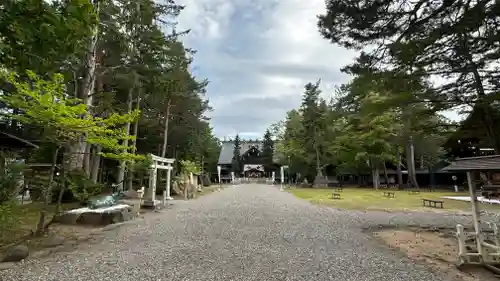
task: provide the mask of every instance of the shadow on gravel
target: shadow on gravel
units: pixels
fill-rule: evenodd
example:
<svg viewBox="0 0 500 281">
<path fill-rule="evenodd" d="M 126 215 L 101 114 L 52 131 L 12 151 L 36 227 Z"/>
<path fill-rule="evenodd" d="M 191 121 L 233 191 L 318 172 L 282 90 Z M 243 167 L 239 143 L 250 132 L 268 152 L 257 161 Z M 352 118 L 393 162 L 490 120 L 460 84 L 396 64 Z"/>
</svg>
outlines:
<svg viewBox="0 0 500 281">
<path fill-rule="evenodd" d="M 469 266 L 461 269 L 457 268 L 458 247 L 455 235 L 455 228 L 444 226 L 427 226 L 423 227 L 418 225 L 376 225 L 368 227 L 364 227 L 363 232 L 369 234 L 377 241 L 395 251 L 406 256 L 412 261 L 418 264 L 424 265 L 436 273 L 450 280 L 465 281 L 476 281 L 474 280 L 488 281 L 499 280 L 493 273 L 484 268 L 480 267 Z"/>
</svg>

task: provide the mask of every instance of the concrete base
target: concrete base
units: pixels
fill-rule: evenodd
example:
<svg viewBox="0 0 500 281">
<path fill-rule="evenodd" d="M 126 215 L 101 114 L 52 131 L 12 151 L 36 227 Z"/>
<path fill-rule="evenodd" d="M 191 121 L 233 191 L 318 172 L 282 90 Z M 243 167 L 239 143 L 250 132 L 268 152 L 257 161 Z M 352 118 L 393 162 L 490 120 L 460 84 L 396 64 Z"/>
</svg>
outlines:
<svg viewBox="0 0 500 281">
<path fill-rule="evenodd" d="M 124 204 L 109 207 L 94 209 L 86 208 L 82 208 L 70 210 L 61 214 L 54 218 L 55 222 L 63 224 L 76 224 L 87 225 L 102 226 L 130 220 L 136 217 L 138 213 L 134 212 L 134 211 L 132 206 Z"/>
<path fill-rule="evenodd" d="M 142 203 L 141 208 L 148 209 L 162 209 L 165 207 L 162 201 L 158 200 L 146 200 Z"/>
</svg>

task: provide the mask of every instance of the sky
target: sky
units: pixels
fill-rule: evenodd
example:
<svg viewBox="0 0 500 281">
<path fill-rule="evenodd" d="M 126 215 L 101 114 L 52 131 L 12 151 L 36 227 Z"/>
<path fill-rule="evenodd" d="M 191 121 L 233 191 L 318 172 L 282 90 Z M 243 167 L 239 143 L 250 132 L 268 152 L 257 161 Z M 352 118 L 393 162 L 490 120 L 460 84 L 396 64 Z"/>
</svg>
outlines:
<svg viewBox="0 0 500 281">
<path fill-rule="evenodd" d="M 176 0 L 178 4 L 186 6 L 179 18 L 178 30 L 191 29 L 190 34 L 183 38 L 186 46 L 196 50 L 193 68 L 195 75 L 201 79 L 205 78 L 210 81 L 207 91 L 207 96 L 213 109 L 208 115 L 217 138 L 231 138 L 238 134 L 245 139 L 261 138 L 264 132 L 271 124 L 283 119 L 286 112 L 300 105 L 304 84 L 321 79 L 324 98 L 330 98 L 336 86 L 348 81 L 350 77 L 340 72 L 340 68 L 351 62 L 357 53 L 336 46 L 321 37 L 318 31 L 316 16 L 324 11 L 324 0 Z"/>
<path fill-rule="evenodd" d="M 243 139 L 252 139 L 261 138 L 265 131 L 271 124 L 284 119 L 286 112 L 299 106 L 305 84 L 320 79 L 324 98 L 331 98 L 336 87 L 351 80 L 349 76 L 340 72 L 340 68 L 352 62 L 358 56 L 356 52 L 339 47 L 322 38 L 317 27 L 317 15 L 325 12 L 325 0 L 176 0 L 178 4 L 186 6 L 179 16 L 178 30 L 191 29 L 190 33 L 182 39 L 186 46 L 196 50 L 193 67 L 194 74 L 201 79 L 209 79 L 207 97 L 213 110 L 209 114 L 215 135 L 221 139 L 232 138 L 238 133 Z M 462 118 L 454 111 L 444 112 L 445 117 L 457 120 Z"/>
</svg>

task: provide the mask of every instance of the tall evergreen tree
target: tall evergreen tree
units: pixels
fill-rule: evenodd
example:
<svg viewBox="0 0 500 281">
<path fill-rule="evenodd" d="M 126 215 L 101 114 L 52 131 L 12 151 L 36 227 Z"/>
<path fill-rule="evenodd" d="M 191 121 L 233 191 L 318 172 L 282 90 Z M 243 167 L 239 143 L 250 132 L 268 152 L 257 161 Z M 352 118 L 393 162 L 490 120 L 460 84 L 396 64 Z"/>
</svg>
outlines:
<svg viewBox="0 0 500 281">
<path fill-rule="evenodd" d="M 234 146 L 232 162 L 232 171 L 238 176 L 241 171 L 241 162 L 240 164 L 241 157 L 240 153 L 241 145 L 241 140 L 238 134 L 237 134 L 234 140 Z"/>
<path fill-rule="evenodd" d="M 376 46 L 372 50 L 362 56 L 369 61 L 369 65 L 422 77 L 435 75 L 445 77 L 442 82 L 433 86 L 436 98 L 417 101 L 414 96 L 409 96 L 407 103 L 419 102 L 426 104 L 430 102 L 440 107 L 455 108 L 463 105 L 474 105 L 482 122 L 477 127 L 483 127 L 491 147 L 495 149 L 496 154 L 500 154 L 500 136 L 493 117 L 495 109 L 491 107 L 491 101 L 498 99 L 498 89 L 499 71 L 492 71 L 500 58 L 500 49 L 497 43 L 500 32 L 498 25 L 499 1 L 467 1 L 463 0 L 451 1 L 407 1 L 403 0 L 389 1 L 370 0 L 361 2 L 357 1 L 326 0 L 326 13 L 319 16 L 318 26 L 323 37 L 334 43 L 350 49 L 361 50 L 368 45 Z M 403 88 L 398 91 L 402 96 L 408 91 Z"/>
<path fill-rule="evenodd" d="M 315 84 L 309 83 L 305 85 L 305 90 L 300 111 L 302 118 L 302 126 L 303 130 L 301 135 L 302 144 L 306 151 L 307 155 L 306 161 L 310 164 L 316 163 L 316 173 L 321 175 L 321 166 L 320 162 L 321 150 L 321 138 L 322 118 L 319 105 L 321 100 L 320 98 L 321 90 L 319 89 L 320 81 L 318 80 Z"/>
<path fill-rule="evenodd" d="M 267 129 L 264 135 L 262 145 L 262 156 L 264 163 L 265 171 L 269 169 L 273 163 L 274 143 L 272 139 L 272 135 L 269 129 Z"/>
</svg>

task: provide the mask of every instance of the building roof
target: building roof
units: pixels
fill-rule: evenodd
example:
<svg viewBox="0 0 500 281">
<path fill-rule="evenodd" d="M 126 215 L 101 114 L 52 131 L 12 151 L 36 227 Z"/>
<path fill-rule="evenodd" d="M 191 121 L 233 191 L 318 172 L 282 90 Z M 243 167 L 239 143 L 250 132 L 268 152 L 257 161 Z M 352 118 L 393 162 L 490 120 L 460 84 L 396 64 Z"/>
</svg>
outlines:
<svg viewBox="0 0 500 281">
<path fill-rule="evenodd" d="M 442 169 L 445 171 L 492 171 L 496 170 L 500 171 L 500 155 L 493 155 L 489 156 L 484 156 L 463 158 L 459 158 L 454 161 L 448 166 Z"/>
<path fill-rule="evenodd" d="M 29 148 L 39 148 L 37 147 L 39 146 L 34 144 L 29 141 L 23 139 L 8 133 L 0 131 L 0 148 L 16 149 Z"/>
<path fill-rule="evenodd" d="M 479 141 L 478 145 L 483 148 L 486 147 L 492 147 L 490 140 L 487 135 L 486 128 L 482 119 L 483 114 L 484 116 L 484 111 L 479 105 L 475 105 L 472 110 L 464 121 L 462 121 L 459 127 L 448 139 L 442 146 L 446 148 L 451 148 L 456 147 L 459 140 L 477 139 Z M 500 129 L 500 113 L 496 110 L 492 110 L 491 113 L 492 113 L 491 117 L 493 120 L 494 125 L 497 130 Z"/>
<path fill-rule="evenodd" d="M 234 149 L 234 142 L 232 141 L 223 141 L 222 144 L 219 157 L 218 164 L 226 165 L 227 164 L 231 164 L 232 162 L 233 155 Z M 260 150 L 262 146 L 262 143 L 258 141 L 242 141 L 240 147 L 240 155 L 242 155 L 246 152 L 253 146 Z"/>
</svg>

